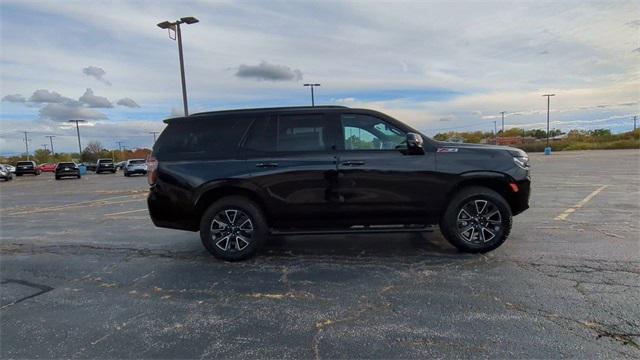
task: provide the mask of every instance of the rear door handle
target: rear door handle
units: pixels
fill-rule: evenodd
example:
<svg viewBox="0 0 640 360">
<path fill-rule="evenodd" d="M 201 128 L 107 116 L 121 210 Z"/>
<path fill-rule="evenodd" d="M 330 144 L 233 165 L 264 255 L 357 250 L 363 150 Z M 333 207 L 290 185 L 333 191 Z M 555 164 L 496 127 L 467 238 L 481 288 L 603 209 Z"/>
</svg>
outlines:
<svg viewBox="0 0 640 360">
<path fill-rule="evenodd" d="M 365 162 L 364 161 L 356 160 L 349 160 L 341 163 L 341 165 L 346 166 L 360 166 L 365 164 Z"/>
<path fill-rule="evenodd" d="M 255 166 L 259 168 L 273 168 L 278 167 L 278 163 L 272 162 L 259 162 L 261 163 L 256 163 L 256 165 Z"/>
</svg>

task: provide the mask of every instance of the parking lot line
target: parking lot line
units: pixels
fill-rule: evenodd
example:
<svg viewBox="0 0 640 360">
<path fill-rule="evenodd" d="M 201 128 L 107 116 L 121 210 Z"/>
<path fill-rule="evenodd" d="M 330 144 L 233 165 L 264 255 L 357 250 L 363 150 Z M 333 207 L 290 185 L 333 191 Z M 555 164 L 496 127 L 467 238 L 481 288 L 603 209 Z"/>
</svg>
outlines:
<svg viewBox="0 0 640 360">
<path fill-rule="evenodd" d="M 556 217 L 555 220 L 566 220 L 567 217 L 583 206 L 599 193 L 609 186 L 607 185 L 603 185 L 601 186 L 595 190 L 585 198 L 570 208 L 567 209 Z"/>
<path fill-rule="evenodd" d="M 20 211 L 12 213 L 5 214 L 5 216 L 25 215 L 30 214 L 46 212 L 55 211 L 73 208 L 77 208 L 97 206 L 103 206 L 116 204 L 120 204 L 128 202 L 133 202 L 142 200 L 146 197 L 142 197 L 135 195 L 124 195 L 118 196 L 105 198 L 101 199 L 91 200 L 73 203 L 50 207 L 41 208 L 30 210 Z M 117 201 L 106 201 L 109 200 L 117 199 L 129 197 L 131 199 L 125 199 Z"/>
<path fill-rule="evenodd" d="M 137 212 L 148 211 L 148 209 L 146 208 L 144 209 L 133 210 L 120 212 L 112 213 L 105 214 L 104 216 L 114 216 L 128 214 Z"/>
</svg>

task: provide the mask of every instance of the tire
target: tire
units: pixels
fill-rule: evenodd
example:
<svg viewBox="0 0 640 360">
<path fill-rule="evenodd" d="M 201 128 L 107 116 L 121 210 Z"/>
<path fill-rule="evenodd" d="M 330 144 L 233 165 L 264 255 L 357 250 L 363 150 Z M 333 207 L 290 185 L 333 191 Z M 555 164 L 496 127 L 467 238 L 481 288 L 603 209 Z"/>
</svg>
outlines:
<svg viewBox="0 0 640 360">
<path fill-rule="evenodd" d="M 77 179 L 81 179 L 81 175 L 77 175 Z"/>
<path fill-rule="evenodd" d="M 59 176 L 55 176 L 55 180 L 60 180 L 60 177 Z"/>
<path fill-rule="evenodd" d="M 114 174 L 116 173 L 116 170 L 112 170 L 111 173 Z"/>
<path fill-rule="evenodd" d="M 217 258 L 229 261 L 239 261 L 252 257 L 265 243 L 268 233 L 268 226 L 262 210 L 254 203 L 245 197 L 237 196 L 230 196 L 221 199 L 212 204 L 203 214 L 200 224 L 200 234 L 202 243 L 209 252 Z M 235 228 L 230 234 L 228 228 L 232 222 Z M 247 233 L 248 228 L 253 230 Z"/>
<path fill-rule="evenodd" d="M 124 176 L 127 177 L 131 176 L 126 172 L 124 172 Z"/>
<path fill-rule="evenodd" d="M 508 237 L 512 226 L 512 215 L 509 205 L 501 195 L 489 188 L 474 186 L 461 189 L 450 201 L 445 212 L 440 221 L 440 229 L 445 238 L 460 251 L 471 253 L 484 253 L 495 249 L 504 243 Z"/>
<path fill-rule="evenodd" d="M 16 174 L 17 177 L 20 177 L 24 174 Z"/>
</svg>

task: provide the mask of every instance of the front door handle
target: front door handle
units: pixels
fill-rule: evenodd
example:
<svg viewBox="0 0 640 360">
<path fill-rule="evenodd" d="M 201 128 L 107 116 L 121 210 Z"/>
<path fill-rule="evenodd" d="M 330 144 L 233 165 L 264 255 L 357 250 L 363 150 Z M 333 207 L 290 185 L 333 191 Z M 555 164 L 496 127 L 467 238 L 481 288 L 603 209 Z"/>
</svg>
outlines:
<svg viewBox="0 0 640 360">
<path fill-rule="evenodd" d="M 259 162 L 261 163 L 256 163 L 256 165 L 255 166 L 259 168 L 273 168 L 278 167 L 278 163 L 272 162 Z"/>
<path fill-rule="evenodd" d="M 341 165 L 346 166 L 360 166 L 365 164 L 365 162 L 360 160 L 349 160 L 341 163 Z"/>
</svg>

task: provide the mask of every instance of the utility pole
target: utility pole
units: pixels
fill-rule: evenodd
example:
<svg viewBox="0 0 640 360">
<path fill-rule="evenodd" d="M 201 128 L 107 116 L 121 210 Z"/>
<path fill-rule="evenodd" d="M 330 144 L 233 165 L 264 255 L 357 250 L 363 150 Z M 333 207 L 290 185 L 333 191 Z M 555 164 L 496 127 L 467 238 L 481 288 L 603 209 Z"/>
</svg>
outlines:
<svg viewBox="0 0 640 360">
<path fill-rule="evenodd" d="M 55 155 L 53 143 L 53 140 L 52 139 L 56 136 L 50 135 L 49 135 L 45 136 L 45 137 L 49 138 L 51 147 L 51 152 L 54 157 Z"/>
<path fill-rule="evenodd" d="M 151 131 L 153 132 L 148 132 L 153 135 L 153 140 L 154 138 L 153 142 L 155 145 L 156 139 L 156 134 L 158 134 L 158 132 L 156 131 Z"/>
<path fill-rule="evenodd" d="M 122 143 L 124 142 L 120 141 L 115 142 L 118 144 L 119 151 L 122 151 Z"/>
<path fill-rule="evenodd" d="M 497 143 L 497 122 L 496 120 L 492 121 L 494 122 L 494 142 L 497 146 L 498 141 Z"/>
<path fill-rule="evenodd" d="M 303 85 L 303 86 L 312 88 L 311 89 L 311 95 L 312 107 L 316 106 L 315 105 L 314 96 L 314 87 L 320 86 L 320 84 L 314 83 L 316 84 L 308 83 L 306 84 Z"/>
<path fill-rule="evenodd" d="M 505 113 L 503 110 L 501 113 L 502 117 L 501 132 L 501 136 L 504 137 L 504 117 Z"/>
<path fill-rule="evenodd" d="M 71 122 L 76 124 L 77 133 L 77 137 L 79 149 L 79 158 L 82 159 L 82 151 L 80 137 L 79 127 L 79 123 L 83 123 L 87 121 L 85 120 L 68 120 L 68 122 Z"/>
<path fill-rule="evenodd" d="M 156 25 L 162 29 L 167 29 L 169 32 L 169 36 L 172 40 L 176 40 L 171 35 L 170 30 L 174 30 L 177 36 L 179 55 L 180 65 L 180 69 L 182 85 L 182 90 L 184 111 L 184 115 L 188 117 L 188 108 L 184 64 L 183 50 L 180 24 L 194 24 L 200 21 L 194 17 L 183 17 L 175 22 L 164 21 Z"/>
<path fill-rule="evenodd" d="M 49 145 L 45 144 L 41 144 L 41 145 L 44 149 L 46 152 L 48 150 L 47 147 Z"/>
<path fill-rule="evenodd" d="M 550 97 L 555 96 L 555 94 L 544 94 L 543 97 L 547 97 L 547 138 L 545 151 L 545 155 L 550 155 L 551 153 L 551 149 L 549 145 L 549 140 L 550 124 L 549 126 L 550 120 Z"/>
<path fill-rule="evenodd" d="M 634 116 L 634 125 L 633 130 L 635 134 L 636 131 L 636 122 L 637 116 Z"/>
<path fill-rule="evenodd" d="M 24 131 L 24 140 L 26 148 L 26 151 L 27 161 L 31 160 L 29 158 L 29 153 L 28 140 L 29 142 L 28 136 L 28 132 L 26 131 Z"/>
</svg>

